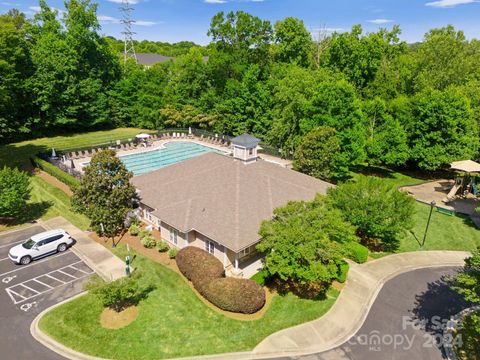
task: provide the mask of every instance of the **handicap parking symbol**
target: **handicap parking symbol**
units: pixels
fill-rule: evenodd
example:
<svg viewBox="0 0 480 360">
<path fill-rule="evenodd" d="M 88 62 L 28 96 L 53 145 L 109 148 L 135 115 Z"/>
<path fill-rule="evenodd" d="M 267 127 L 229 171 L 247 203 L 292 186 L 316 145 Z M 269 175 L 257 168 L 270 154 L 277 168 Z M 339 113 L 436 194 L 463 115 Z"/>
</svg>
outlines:
<svg viewBox="0 0 480 360">
<path fill-rule="evenodd" d="M 11 281 L 17 277 L 16 275 L 12 275 L 14 276 L 9 276 L 2 279 L 2 283 L 7 284 L 11 282 Z"/>
<path fill-rule="evenodd" d="M 37 302 L 34 302 L 30 303 L 26 303 L 20 306 L 20 309 L 25 312 L 26 312 L 32 308 L 33 306 L 37 305 Z"/>
</svg>

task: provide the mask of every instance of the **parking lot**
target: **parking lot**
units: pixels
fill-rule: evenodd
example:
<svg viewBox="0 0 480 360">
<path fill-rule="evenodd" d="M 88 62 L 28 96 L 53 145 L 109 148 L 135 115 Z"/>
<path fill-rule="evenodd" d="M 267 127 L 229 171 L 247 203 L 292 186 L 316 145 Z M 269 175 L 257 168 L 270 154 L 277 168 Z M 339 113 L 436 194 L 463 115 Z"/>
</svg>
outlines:
<svg viewBox="0 0 480 360">
<path fill-rule="evenodd" d="M 34 318 L 43 310 L 59 302 L 69 298 L 83 291 L 84 284 L 94 272 L 69 249 L 62 253 L 58 253 L 33 262 L 25 266 L 14 264 L 8 257 L 8 252 L 10 248 L 22 242 L 37 233 L 46 230 L 37 224 L 28 228 L 0 235 L 0 320 L 0 347 L 2 351 L 1 359 L 63 359 L 37 342 L 30 334 L 30 325 Z"/>
</svg>

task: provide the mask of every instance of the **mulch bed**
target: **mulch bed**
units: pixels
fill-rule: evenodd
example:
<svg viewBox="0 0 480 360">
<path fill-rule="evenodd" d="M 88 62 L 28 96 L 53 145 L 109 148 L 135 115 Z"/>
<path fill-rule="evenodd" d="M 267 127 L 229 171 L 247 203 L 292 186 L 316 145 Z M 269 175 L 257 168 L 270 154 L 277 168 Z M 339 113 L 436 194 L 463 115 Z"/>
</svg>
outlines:
<svg viewBox="0 0 480 360">
<path fill-rule="evenodd" d="M 127 233 L 115 242 L 118 244 L 128 244 L 130 248 L 156 262 L 178 273 L 186 283 L 203 303 L 216 312 L 233 319 L 244 321 L 251 321 L 260 319 L 267 311 L 276 292 L 264 286 L 266 297 L 266 302 L 262 309 L 253 314 L 244 314 L 225 311 L 217 307 L 204 298 L 193 286 L 193 284 L 185 278 L 178 268 L 175 259 L 170 259 L 167 253 L 161 253 L 156 248 L 150 249 L 143 247 L 138 236 L 133 236 Z M 99 236 L 95 233 L 91 233 L 90 236 L 92 239 L 108 248 L 112 245 L 110 240 Z M 153 231 L 152 234 L 158 239 L 158 232 Z M 131 265 L 135 266 L 134 263 Z"/>
</svg>

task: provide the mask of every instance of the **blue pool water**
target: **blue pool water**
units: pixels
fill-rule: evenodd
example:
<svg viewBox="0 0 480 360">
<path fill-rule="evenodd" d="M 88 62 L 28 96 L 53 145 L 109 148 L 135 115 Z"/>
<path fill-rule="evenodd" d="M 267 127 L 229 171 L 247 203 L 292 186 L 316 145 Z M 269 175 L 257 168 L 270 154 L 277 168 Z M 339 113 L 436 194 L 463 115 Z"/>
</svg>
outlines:
<svg viewBox="0 0 480 360">
<path fill-rule="evenodd" d="M 170 142 L 165 144 L 165 148 L 158 149 L 141 153 L 122 156 L 120 158 L 130 172 L 131 170 L 136 175 L 144 174 L 197 156 L 210 152 L 224 153 L 222 151 L 190 142 Z"/>
</svg>

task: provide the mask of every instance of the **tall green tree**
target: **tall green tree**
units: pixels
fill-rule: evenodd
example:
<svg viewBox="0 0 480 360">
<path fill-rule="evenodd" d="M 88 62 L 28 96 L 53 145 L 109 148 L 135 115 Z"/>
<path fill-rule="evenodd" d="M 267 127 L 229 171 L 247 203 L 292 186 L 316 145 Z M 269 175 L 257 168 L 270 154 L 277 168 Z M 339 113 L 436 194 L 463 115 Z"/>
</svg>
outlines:
<svg viewBox="0 0 480 360">
<path fill-rule="evenodd" d="M 294 161 L 293 165 L 295 169 L 311 176 L 328 181 L 345 177 L 348 170 L 348 164 L 341 164 L 342 157 L 337 155 L 341 152 L 340 142 L 336 134 L 335 129 L 326 126 L 322 126 L 314 129 L 304 136 L 294 155 Z"/>
<path fill-rule="evenodd" d="M 259 232 L 262 240 L 257 246 L 257 250 L 265 254 L 265 264 L 264 268 L 270 276 L 277 278 L 292 290 L 304 294 L 317 295 L 325 291 L 331 283 L 339 274 L 339 269 L 343 256 L 342 243 L 356 242 L 355 228 L 344 221 L 341 213 L 328 207 L 323 199 L 319 197 L 314 202 L 290 202 L 286 206 L 275 209 L 273 219 L 262 222 Z"/>
<path fill-rule="evenodd" d="M 478 64 L 480 61 L 480 47 L 477 41 L 468 42 L 463 31 L 457 31 L 452 25 L 446 27 L 430 30 L 425 36 L 424 41 L 419 45 L 414 54 L 415 62 L 415 87 L 417 91 L 421 91 L 427 88 L 432 88 L 442 90 L 452 85 L 461 86 L 471 79 L 480 79 L 480 71 Z"/>
<path fill-rule="evenodd" d="M 302 20 L 292 17 L 288 17 L 284 19 L 277 21 L 274 27 L 275 36 L 275 41 L 277 45 L 276 56 L 279 61 L 290 63 L 295 63 L 304 67 L 308 67 L 312 64 L 312 60 L 311 56 L 312 52 L 312 39 Z"/>
<path fill-rule="evenodd" d="M 443 91 L 435 90 L 427 90 L 413 97 L 413 117 L 411 121 L 410 138 L 411 155 L 418 167 L 424 170 L 436 170 L 448 165 L 453 161 L 470 159 L 477 155 L 479 142 L 478 131 L 478 125 L 473 117 L 468 98 L 457 88 L 449 88 Z"/>
<path fill-rule="evenodd" d="M 26 83 L 28 79 L 32 74 L 32 67 L 30 55 L 30 51 L 25 34 L 25 15 L 14 9 L 5 14 L 0 16 L 0 142 L 11 141 L 25 133 L 29 132 L 29 128 L 28 121 L 34 110 L 31 104 L 31 94 L 28 90 Z"/>
<path fill-rule="evenodd" d="M 104 150 L 93 156 L 90 163 L 85 169 L 84 176 L 80 184 L 74 190 L 74 194 L 72 198 L 72 204 L 75 210 L 85 215 L 90 219 L 92 229 L 98 233 L 113 239 L 124 230 L 127 215 L 133 208 L 133 204 L 136 197 L 136 189 L 130 182 L 133 174 L 127 170 L 123 163 L 112 150 Z"/>
<path fill-rule="evenodd" d="M 2 218 L 15 217 L 24 212 L 31 194 L 30 179 L 27 173 L 21 171 L 15 168 L 4 167 L 3 169 L 0 169 L 0 219 Z"/>
<path fill-rule="evenodd" d="M 220 12 L 215 15 L 212 19 L 208 35 L 212 37 L 212 42 L 209 46 L 209 50 L 208 73 L 214 85 L 219 91 L 223 91 L 228 79 L 235 79 L 240 81 L 245 71 L 250 64 L 259 64 L 262 68 L 270 63 L 271 58 L 269 50 L 273 37 L 273 30 L 270 22 L 257 17 L 242 11 L 226 13 Z"/>
<path fill-rule="evenodd" d="M 375 98 L 371 100 L 365 100 L 363 104 L 363 112 L 367 123 L 366 128 L 367 135 L 366 146 L 367 160 L 369 164 L 393 166 L 398 166 L 405 165 L 409 158 L 408 136 L 404 128 L 400 122 L 392 117 L 387 111 L 387 107 L 385 102 L 379 98 Z"/>
<path fill-rule="evenodd" d="M 376 247 L 381 246 L 385 250 L 392 251 L 398 248 L 399 236 L 413 227 L 414 204 L 416 200 L 380 179 L 372 177 L 360 176 L 353 181 L 349 181 L 341 184 L 335 188 L 329 190 L 328 199 L 335 208 L 339 209 L 350 223 L 357 227 L 357 234 L 365 245 Z"/>
<path fill-rule="evenodd" d="M 29 32 L 32 39 L 32 58 L 35 68 L 35 72 L 30 81 L 30 88 L 36 95 L 35 101 L 39 108 L 39 113 L 35 121 L 37 129 L 49 130 L 53 129 L 60 130 L 85 129 L 110 123 L 107 104 L 107 92 L 118 78 L 119 74 L 119 64 L 118 57 L 112 53 L 108 43 L 98 34 L 99 26 L 96 14 L 97 5 L 88 0 L 68 0 L 65 4 L 66 10 L 61 24 L 57 19 L 57 11 L 50 9 L 44 0 L 40 0 L 40 12 L 36 14 Z"/>
<path fill-rule="evenodd" d="M 354 25 L 350 33 L 334 33 L 330 42 L 329 46 L 322 56 L 322 62 L 325 66 L 337 69 L 346 75 L 358 90 L 362 90 L 375 79 L 377 72 L 385 60 L 391 61 L 406 51 L 406 44 L 399 41 L 400 28 L 395 25 L 391 31 L 384 29 L 363 35 L 363 28 L 359 25 Z"/>
</svg>

